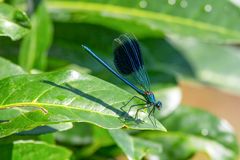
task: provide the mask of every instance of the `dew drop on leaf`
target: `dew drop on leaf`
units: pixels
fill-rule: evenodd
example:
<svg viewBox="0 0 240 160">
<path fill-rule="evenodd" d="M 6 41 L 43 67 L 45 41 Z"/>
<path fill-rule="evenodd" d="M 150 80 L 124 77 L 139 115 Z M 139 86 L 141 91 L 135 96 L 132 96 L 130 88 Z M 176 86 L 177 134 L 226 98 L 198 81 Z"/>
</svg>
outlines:
<svg viewBox="0 0 240 160">
<path fill-rule="evenodd" d="M 146 0 L 142 0 L 139 2 L 139 6 L 142 8 L 146 8 L 148 4 Z"/>
<path fill-rule="evenodd" d="M 168 4 L 171 5 L 175 5 L 176 4 L 176 0 L 168 0 Z"/>
<path fill-rule="evenodd" d="M 201 133 L 203 136 L 207 136 L 209 132 L 208 129 L 203 129 L 202 128 Z"/>
<path fill-rule="evenodd" d="M 186 0 L 182 0 L 180 3 L 180 5 L 182 8 L 186 8 L 188 6 L 188 2 Z"/>
<path fill-rule="evenodd" d="M 208 4 L 207 3 L 204 7 L 205 12 L 211 12 L 212 10 L 212 5 Z"/>
<path fill-rule="evenodd" d="M 3 25 L 5 26 L 3 27 L 11 27 L 12 24 L 10 22 L 6 21 L 6 23 L 5 21 Z"/>
</svg>

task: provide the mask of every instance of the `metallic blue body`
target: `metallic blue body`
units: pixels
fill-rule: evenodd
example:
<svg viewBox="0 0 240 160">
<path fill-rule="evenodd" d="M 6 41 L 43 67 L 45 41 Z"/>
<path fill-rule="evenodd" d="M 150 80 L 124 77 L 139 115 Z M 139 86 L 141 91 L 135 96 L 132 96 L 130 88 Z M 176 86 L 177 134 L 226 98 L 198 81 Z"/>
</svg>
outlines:
<svg viewBox="0 0 240 160">
<path fill-rule="evenodd" d="M 156 100 L 154 94 L 151 92 L 147 92 L 150 94 L 145 94 L 144 96 L 145 98 L 149 103 L 154 105 L 156 102 Z"/>
</svg>

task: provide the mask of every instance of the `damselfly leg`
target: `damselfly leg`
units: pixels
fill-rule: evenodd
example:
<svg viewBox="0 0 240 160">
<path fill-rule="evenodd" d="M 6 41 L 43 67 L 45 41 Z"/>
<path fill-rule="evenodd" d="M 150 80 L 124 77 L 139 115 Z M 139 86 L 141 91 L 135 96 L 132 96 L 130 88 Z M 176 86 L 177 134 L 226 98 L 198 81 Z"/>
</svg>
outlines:
<svg viewBox="0 0 240 160">
<path fill-rule="evenodd" d="M 130 112 L 132 108 L 144 105 L 147 105 L 145 103 L 143 104 L 139 104 L 131 105 L 128 111 L 128 114 Z"/>
<path fill-rule="evenodd" d="M 156 126 L 156 119 L 154 118 L 154 123 L 153 122 L 151 118 L 151 114 L 154 115 L 154 112 L 155 112 L 155 107 L 154 106 L 149 106 L 149 107 L 152 107 L 152 109 L 150 111 L 148 115 L 148 118 L 151 120 L 152 124 L 154 124 L 154 126 Z M 154 116 L 153 117 L 154 117 Z"/>
<path fill-rule="evenodd" d="M 133 96 L 128 102 L 121 107 L 119 108 L 123 111 L 124 111 L 123 108 L 124 108 L 135 98 L 136 98 L 145 102 L 146 102 L 146 100 L 141 98 L 137 96 Z M 130 108 L 131 108 L 131 107 L 130 106 Z M 129 112 L 129 111 L 128 110 L 128 112 Z"/>
</svg>

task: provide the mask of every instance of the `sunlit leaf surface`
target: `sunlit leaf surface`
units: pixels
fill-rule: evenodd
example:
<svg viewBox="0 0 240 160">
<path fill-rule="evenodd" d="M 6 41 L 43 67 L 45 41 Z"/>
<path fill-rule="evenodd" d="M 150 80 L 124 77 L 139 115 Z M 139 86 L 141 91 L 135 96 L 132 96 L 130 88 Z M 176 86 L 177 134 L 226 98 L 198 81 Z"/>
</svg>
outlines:
<svg viewBox="0 0 240 160">
<path fill-rule="evenodd" d="M 174 159 L 188 159 L 198 152 L 203 152 L 207 153 L 211 160 L 231 160 L 236 158 L 236 155 L 233 151 L 217 142 L 210 139 L 207 139 L 190 135 L 191 134 L 176 133 L 168 132 L 167 134 L 163 134 L 158 132 L 148 132 L 140 133 L 139 135 L 140 141 L 138 138 L 136 142 L 140 143 L 139 145 L 145 150 L 148 155 L 148 156 L 155 155 L 162 158 L 163 160 Z M 160 147 L 155 148 L 154 152 L 148 145 L 144 145 L 144 143 L 149 144 L 153 144 L 162 146 Z"/>
<path fill-rule="evenodd" d="M 178 51 L 182 53 L 182 54 L 193 68 L 195 77 L 191 77 L 196 80 L 210 84 L 215 87 L 226 90 L 233 93 L 240 95 L 240 70 L 237 68 L 240 68 L 240 60 L 239 47 L 235 46 L 220 45 L 204 43 L 198 41 L 194 39 L 180 39 L 174 38 L 169 40 L 169 41 Z"/>
<path fill-rule="evenodd" d="M 63 122 L 87 122 L 95 124 L 104 128 L 118 128 L 125 127 L 139 129 L 149 129 L 166 130 L 158 121 L 156 127 L 148 117 L 146 112 L 139 112 L 139 119 L 135 119 L 135 113 L 136 109 L 131 110 L 131 112 L 127 113 L 129 106 L 124 108 L 126 111 L 120 109 L 132 96 L 132 95 L 106 82 L 91 76 L 85 74 L 81 74 L 73 70 L 63 70 L 58 71 L 36 75 L 26 75 L 7 78 L 1 81 L 0 80 L 1 94 L 0 93 L 1 104 L 2 112 L 6 112 L 8 108 L 12 108 L 20 110 L 20 113 L 25 113 L 19 115 L 11 116 L 11 119 L 4 119 L 9 121 L 0 123 L 1 137 L 25 130 L 28 130 L 41 125 L 51 124 Z M 132 102 L 139 104 L 138 100 Z"/>
<path fill-rule="evenodd" d="M 69 1 L 53 0 L 48 2 L 49 9 L 54 19 L 63 22 L 84 22 L 103 25 L 124 32 L 132 32 L 140 36 L 161 36 L 164 34 L 168 35 L 187 36 L 196 37 L 206 41 L 223 42 L 239 42 L 240 34 L 239 29 L 239 25 L 236 20 L 239 17 L 240 13 L 239 9 L 230 2 L 226 0 L 217 3 L 213 0 L 195 2 L 195 0 L 179 0 L 169 1 L 165 0 L 133 1 L 130 2 L 126 0 L 121 1 L 105 0 L 99 1 L 91 0 Z"/>
<path fill-rule="evenodd" d="M 116 143 L 122 150 L 129 159 L 141 159 L 144 157 L 151 157 L 155 156 L 160 157 L 164 160 L 175 159 L 188 159 L 198 152 L 202 152 L 207 154 L 210 159 L 215 160 L 227 160 L 236 159 L 238 152 L 237 142 L 236 137 L 230 125 L 224 120 L 218 118 L 207 112 L 197 109 L 190 108 L 184 107 L 179 107 L 174 113 L 163 121 L 164 126 L 168 129 L 168 133 L 164 133 L 155 131 L 146 131 L 134 133 L 134 131 L 131 136 L 122 130 L 111 130 L 109 131 Z"/>
<path fill-rule="evenodd" d="M 0 79 L 2 79 L 10 76 L 22 74 L 25 74 L 25 71 L 20 67 L 12 63 L 8 60 L 4 59 L 0 57 Z"/>
<path fill-rule="evenodd" d="M 1 149 L 0 151 L 1 155 L 1 159 L 24 160 L 40 159 L 57 160 L 55 159 L 62 160 L 70 159 L 71 153 L 71 151 L 70 151 L 65 148 L 58 146 L 50 144 L 49 144 L 39 141 L 26 140 L 28 141 L 21 140 L 17 140 L 19 141 L 13 141 L 13 143 L 6 143 L 0 144 Z"/>
<path fill-rule="evenodd" d="M 11 38 L 13 40 L 17 40 L 21 38 L 28 33 L 30 27 L 30 23 L 28 18 L 25 13 L 7 4 L 3 3 L 0 2 L 0 36 L 7 36 Z"/>
<path fill-rule="evenodd" d="M 173 131 L 185 133 L 190 134 L 204 138 L 213 140 L 217 142 L 230 149 L 236 153 L 238 153 L 238 146 L 236 136 L 234 133 L 232 126 L 225 120 L 218 118 L 210 113 L 207 112 L 199 109 L 197 109 L 186 107 L 179 107 L 172 115 L 163 121 L 163 124 L 166 126 L 169 131 Z"/>
</svg>

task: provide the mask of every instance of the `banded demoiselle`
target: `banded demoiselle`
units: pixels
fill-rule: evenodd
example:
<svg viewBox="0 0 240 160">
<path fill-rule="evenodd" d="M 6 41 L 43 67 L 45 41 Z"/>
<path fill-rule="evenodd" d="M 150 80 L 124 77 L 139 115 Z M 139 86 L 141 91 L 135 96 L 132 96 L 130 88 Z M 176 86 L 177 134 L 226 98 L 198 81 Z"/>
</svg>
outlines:
<svg viewBox="0 0 240 160">
<path fill-rule="evenodd" d="M 156 107 L 159 111 L 162 107 L 162 105 L 161 101 L 156 101 L 154 94 L 151 92 L 150 88 L 150 84 L 147 72 L 146 73 L 142 57 L 140 46 L 137 40 L 134 35 L 126 34 L 124 34 L 119 37 L 115 39 L 114 40 L 115 45 L 113 50 L 114 54 L 114 64 L 117 70 L 118 71 L 116 71 L 110 67 L 107 63 L 100 58 L 90 49 L 87 46 L 83 45 L 82 46 L 89 54 L 104 66 L 112 73 L 142 96 L 144 98 L 141 98 L 137 96 L 133 96 L 124 106 L 128 105 L 130 101 L 131 101 L 135 98 L 137 98 L 143 101 L 145 103 L 141 104 L 132 105 L 129 110 L 130 111 L 132 107 L 137 106 L 142 106 L 144 107 L 138 108 L 135 117 L 136 119 L 138 115 L 138 113 L 141 109 L 150 108 L 152 108 L 151 109 L 148 115 L 150 119 L 150 114 L 154 114 Z M 129 78 L 127 77 L 131 76 L 134 81 L 130 82 Z M 138 85 L 134 85 L 134 83 L 136 84 Z"/>
</svg>

